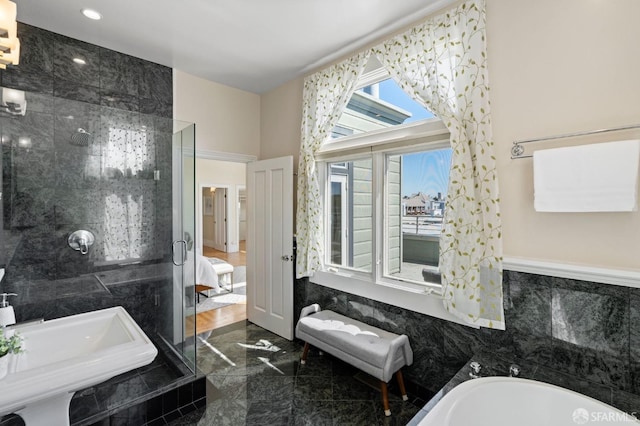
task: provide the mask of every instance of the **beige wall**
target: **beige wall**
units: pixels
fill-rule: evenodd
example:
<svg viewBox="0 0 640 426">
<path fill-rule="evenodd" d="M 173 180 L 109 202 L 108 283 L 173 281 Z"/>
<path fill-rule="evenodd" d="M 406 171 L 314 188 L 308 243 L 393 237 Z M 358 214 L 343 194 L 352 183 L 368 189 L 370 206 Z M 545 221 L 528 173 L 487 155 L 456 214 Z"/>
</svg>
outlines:
<svg viewBox="0 0 640 426">
<path fill-rule="evenodd" d="M 174 69 L 174 119 L 196 123 L 196 148 L 200 150 L 259 156 L 260 152 L 260 95 L 240 90 L 202 79 Z"/>
<path fill-rule="evenodd" d="M 494 135 L 497 147 L 504 230 L 504 254 L 510 256 L 615 268 L 640 269 L 638 259 L 640 251 L 640 213 L 592 214 L 564 214 L 536 213 L 533 208 L 532 172 L 531 159 L 510 160 L 510 148 L 513 140 L 638 123 L 640 119 L 640 57 L 637 45 L 640 38 L 640 27 L 635 22 L 640 14 L 640 2 L 633 0 L 604 1 L 600 0 L 487 0 L 488 44 Z M 297 163 L 301 114 L 302 80 L 297 79 L 261 96 L 261 159 L 294 154 Z"/>
<path fill-rule="evenodd" d="M 294 155 L 294 170 L 297 170 L 300 141 L 300 131 L 302 112 L 302 97 L 303 79 L 295 79 L 261 96 L 261 148 L 260 159 L 268 159 L 291 155 Z"/>
<path fill-rule="evenodd" d="M 213 184 L 228 185 L 245 185 L 246 177 L 246 164 L 242 163 L 212 160 L 198 158 L 196 161 L 196 186 Z"/>
<path fill-rule="evenodd" d="M 511 160 L 509 150 L 513 140 L 525 139 L 640 123 L 640 52 L 637 46 L 640 39 L 640 28 L 636 22 L 640 12 L 640 2 L 633 0 L 604 1 L 590 0 L 539 0 L 534 2 L 522 0 L 488 0 L 487 5 L 488 49 L 494 136 L 498 149 L 498 164 L 501 189 L 504 247 L 505 255 L 614 268 L 640 269 L 640 213 L 588 213 L 572 214 L 536 213 L 533 208 L 532 159 Z M 559 146 L 557 142 L 537 143 L 536 148 L 549 148 Z M 614 134 L 607 137 L 628 137 Z M 574 140 L 572 144 L 583 142 Z"/>
</svg>

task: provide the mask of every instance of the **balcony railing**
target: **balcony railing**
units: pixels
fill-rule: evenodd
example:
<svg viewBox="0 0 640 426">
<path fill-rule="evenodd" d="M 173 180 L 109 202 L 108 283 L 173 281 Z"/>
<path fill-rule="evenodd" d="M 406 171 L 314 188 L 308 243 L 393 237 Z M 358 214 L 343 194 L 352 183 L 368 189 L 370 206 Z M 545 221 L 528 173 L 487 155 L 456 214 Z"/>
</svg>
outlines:
<svg viewBox="0 0 640 426">
<path fill-rule="evenodd" d="M 439 236 L 442 229 L 443 216 L 423 215 L 412 215 L 410 216 L 403 216 L 402 221 L 402 230 L 403 234 Z"/>
</svg>

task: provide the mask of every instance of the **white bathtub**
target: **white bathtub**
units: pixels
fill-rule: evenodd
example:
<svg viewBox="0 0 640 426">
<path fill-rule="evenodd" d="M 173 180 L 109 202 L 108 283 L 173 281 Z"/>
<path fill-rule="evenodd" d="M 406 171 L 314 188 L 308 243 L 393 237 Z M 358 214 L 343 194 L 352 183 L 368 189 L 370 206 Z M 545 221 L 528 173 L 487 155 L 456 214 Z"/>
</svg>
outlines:
<svg viewBox="0 0 640 426">
<path fill-rule="evenodd" d="M 615 425 L 635 425 L 640 424 L 634 417 L 599 401 L 567 389 L 532 380 L 504 377 L 488 377 L 465 381 L 443 397 L 418 425 L 423 426 L 535 426 Z"/>
</svg>

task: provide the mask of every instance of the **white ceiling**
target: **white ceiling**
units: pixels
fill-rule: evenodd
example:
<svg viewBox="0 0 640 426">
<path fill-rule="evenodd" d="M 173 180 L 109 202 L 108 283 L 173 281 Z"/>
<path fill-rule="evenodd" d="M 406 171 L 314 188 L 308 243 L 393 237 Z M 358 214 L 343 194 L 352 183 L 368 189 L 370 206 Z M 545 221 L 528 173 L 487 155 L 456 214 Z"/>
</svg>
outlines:
<svg viewBox="0 0 640 426">
<path fill-rule="evenodd" d="M 450 0 L 138 0 L 14 0 L 17 4 L 19 21 L 171 67 L 209 80 L 255 93 L 262 93 L 315 69 L 420 19 L 453 1 Z M 98 10 L 103 16 L 102 21 L 90 21 L 79 13 L 84 7 Z"/>
</svg>

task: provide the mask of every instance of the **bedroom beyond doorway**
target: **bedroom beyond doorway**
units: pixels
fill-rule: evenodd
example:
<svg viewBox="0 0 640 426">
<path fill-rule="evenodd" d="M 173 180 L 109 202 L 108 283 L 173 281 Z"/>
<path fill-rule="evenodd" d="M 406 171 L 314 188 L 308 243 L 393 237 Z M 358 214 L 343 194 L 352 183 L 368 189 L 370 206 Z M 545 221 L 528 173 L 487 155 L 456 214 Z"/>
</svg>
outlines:
<svg viewBox="0 0 640 426">
<path fill-rule="evenodd" d="M 239 252 L 229 253 L 223 252 L 207 246 L 203 246 L 203 256 L 207 258 L 214 258 L 219 259 L 233 266 L 232 280 L 233 285 L 228 287 L 232 291 L 202 298 L 197 305 L 197 312 L 195 317 L 188 317 L 186 322 L 192 322 L 195 318 L 197 334 L 205 333 L 233 323 L 246 320 L 246 242 L 242 239 Z"/>
</svg>

